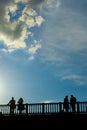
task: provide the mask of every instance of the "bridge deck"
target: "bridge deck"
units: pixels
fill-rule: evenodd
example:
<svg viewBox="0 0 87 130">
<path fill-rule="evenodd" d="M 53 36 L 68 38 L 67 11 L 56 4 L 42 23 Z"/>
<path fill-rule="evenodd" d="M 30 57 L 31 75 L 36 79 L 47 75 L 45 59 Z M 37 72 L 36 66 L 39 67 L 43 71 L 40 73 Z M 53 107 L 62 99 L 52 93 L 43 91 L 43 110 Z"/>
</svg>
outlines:
<svg viewBox="0 0 87 130">
<path fill-rule="evenodd" d="M 79 127 L 77 128 L 81 127 L 80 128 L 82 127 L 86 129 L 87 127 L 87 114 L 82 114 L 66 113 L 62 113 L 58 114 L 44 115 L 28 115 L 30 116 L 21 115 L 5 116 L 0 116 L 0 122 L 1 126 L 3 124 L 4 127 L 9 126 L 13 124 L 14 125 L 13 128 L 18 127 L 16 126 L 31 127 L 36 129 L 39 128 L 47 128 L 47 127 L 51 129 L 51 127 L 54 127 L 54 129 L 57 128 L 58 130 L 58 127 L 64 128 L 65 126 L 65 130 L 67 128 L 74 128 Z"/>
</svg>

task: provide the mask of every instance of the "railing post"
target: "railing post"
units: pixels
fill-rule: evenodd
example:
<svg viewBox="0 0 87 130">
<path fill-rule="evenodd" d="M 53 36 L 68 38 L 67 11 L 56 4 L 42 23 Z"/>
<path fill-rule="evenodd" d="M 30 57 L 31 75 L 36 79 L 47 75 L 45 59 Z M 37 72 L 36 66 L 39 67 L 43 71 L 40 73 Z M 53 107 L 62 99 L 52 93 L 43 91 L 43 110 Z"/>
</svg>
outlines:
<svg viewBox="0 0 87 130">
<path fill-rule="evenodd" d="M 42 103 L 42 114 L 44 114 L 44 103 Z"/>
<path fill-rule="evenodd" d="M 62 112 L 62 104 L 63 103 L 59 102 L 59 112 Z"/>
<path fill-rule="evenodd" d="M 79 102 L 77 102 L 77 113 L 81 112 L 80 111 L 79 106 Z"/>
<path fill-rule="evenodd" d="M 26 115 L 28 115 L 28 104 L 26 104 Z"/>
</svg>

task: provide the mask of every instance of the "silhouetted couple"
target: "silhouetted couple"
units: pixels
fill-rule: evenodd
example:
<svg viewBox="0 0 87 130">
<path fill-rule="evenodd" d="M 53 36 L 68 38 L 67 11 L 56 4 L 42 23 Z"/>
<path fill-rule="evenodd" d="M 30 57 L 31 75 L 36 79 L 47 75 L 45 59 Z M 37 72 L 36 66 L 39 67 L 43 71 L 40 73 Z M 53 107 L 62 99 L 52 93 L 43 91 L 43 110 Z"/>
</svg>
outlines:
<svg viewBox="0 0 87 130">
<path fill-rule="evenodd" d="M 14 98 L 15 97 L 12 97 L 9 102 L 8 104 L 10 107 L 10 114 L 13 115 L 14 114 L 14 110 L 16 107 L 16 103 L 15 105 L 16 102 Z M 17 108 L 19 112 L 19 114 L 22 114 L 22 112 L 25 108 L 23 102 L 24 104 L 24 102 L 23 98 L 19 98 L 18 103 L 18 108 Z"/>
<path fill-rule="evenodd" d="M 70 109 L 71 107 L 71 111 L 70 112 L 75 112 L 75 107 L 76 101 L 76 97 L 75 97 L 72 95 L 71 94 L 70 101 L 69 100 L 67 94 L 64 99 L 64 110 L 65 112 L 69 112 L 69 107 Z"/>
</svg>

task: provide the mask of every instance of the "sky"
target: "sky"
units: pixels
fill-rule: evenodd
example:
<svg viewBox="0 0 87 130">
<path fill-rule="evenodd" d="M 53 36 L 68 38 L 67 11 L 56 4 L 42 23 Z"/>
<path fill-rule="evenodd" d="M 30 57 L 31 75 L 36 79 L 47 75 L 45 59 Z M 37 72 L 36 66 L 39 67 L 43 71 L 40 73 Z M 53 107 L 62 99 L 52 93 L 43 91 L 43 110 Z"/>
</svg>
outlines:
<svg viewBox="0 0 87 130">
<path fill-rule="evenodd" d="M 62 101 L 67 94 L 70 98 L 71 93 L 77 98 L 77 101 L 87 101 L 87 42 L 87 0 L 4 0 L 0 0 L 0 104 L 7 104 L 13 96 L 17 102 L 20 97 L 22 97 L 25 103 L 30 103 L 53 102 L 57 102 Z"/>
</svg>

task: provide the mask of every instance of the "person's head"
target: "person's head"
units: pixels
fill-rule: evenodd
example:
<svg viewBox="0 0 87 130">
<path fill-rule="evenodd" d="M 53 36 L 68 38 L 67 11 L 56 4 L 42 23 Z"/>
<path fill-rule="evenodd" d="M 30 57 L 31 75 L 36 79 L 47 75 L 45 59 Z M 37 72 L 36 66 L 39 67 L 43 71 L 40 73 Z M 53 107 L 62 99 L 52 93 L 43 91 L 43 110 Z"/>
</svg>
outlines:
<svg viewBox="0 0 87 130">
<path fill-rule="evenodd" d="M 12 101 L 14 98 L 15 97 L 12 97 Z"/>
<path fill-rule="evenodd" d="M 70 96 L 73 97 L 73 95 Z"/>
</svg>

